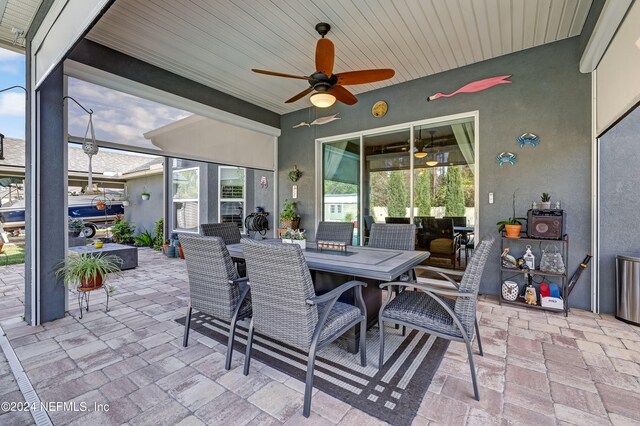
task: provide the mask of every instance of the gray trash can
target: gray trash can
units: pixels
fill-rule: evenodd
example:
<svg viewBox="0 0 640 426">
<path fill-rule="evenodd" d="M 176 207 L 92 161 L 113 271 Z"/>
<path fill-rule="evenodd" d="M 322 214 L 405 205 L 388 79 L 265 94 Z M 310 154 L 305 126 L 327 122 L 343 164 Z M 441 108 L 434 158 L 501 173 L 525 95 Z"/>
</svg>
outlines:
<svg viewBox="0 0 640 426">
<path fill-rule="evenodd" d="M 640 326 L 640 257 L 618 255 L 616 262 L 616 318 L 625 322 L 638 326 Z"/>
</svg>

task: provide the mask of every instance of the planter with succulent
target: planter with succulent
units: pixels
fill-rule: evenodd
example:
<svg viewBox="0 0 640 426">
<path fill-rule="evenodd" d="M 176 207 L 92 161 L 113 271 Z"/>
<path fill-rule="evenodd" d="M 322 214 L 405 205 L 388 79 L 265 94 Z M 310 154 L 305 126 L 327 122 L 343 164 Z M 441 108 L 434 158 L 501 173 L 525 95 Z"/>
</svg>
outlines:
<svg viewBox="0 0 640 426">
<path fill-rule="evenodd" d="M 513 196 L 512 202 L 512 206 L 513 212 L 511 217 L 507 220 L 497 222 L 499 232 L 506 231 L 506 238 L 520 238 L 521 228 L 522 230 L 522 224 L 520 221 L 526 220 L 526 218 L 516 217 L 516 191 L 514 191 Z"/>
<path fill-rule="evenodd" d="M 549 194 L 547 193 L 543 193 L 541 197 L 541 209 L 550 209 L 551 207 L 551 198 Z"/>
<path fill-rule="evenodd" d="M 146 200 L 145 201 L 150 199 L 150 196 L 151 194 L 145 190 L 146 191 L 141 192 L 141 196 L 142 200 Z"/>
<path fill-rule="evenodd" d="M 282 210 L 280 216 L 280 221 L 283 228 L 299 229 L 300 217 L 296 210 L 296 202 L 285 199 Z"/>
<path fill-rule="evenodd" d="M 103 253 L 81 253 L 72 255 L 65 261 L 61 262 L 55 272 L 56 278 L 62 278 L 65 285 L 78 285 L 79 289 L 86 291 L 101 288 L 108 274 L 121 272 L 122 259 L 113 255 L 106 255 Z"/>
<path fill-rule="evenodd" d="M 298 229 L 294 229 L 288 228 L 287 231 L 282 234 L 282 242 L 288 244 L 296 244 L 300 246 L 304 251 L 306 248 L 306 235 L 305 237 L 304 232 Z"/>
<path fill-rule="evenodd" d="M 294 167 L 288 174 L 289 179 L 293 182 L 297 182 L 299 180 L 303 173 L 297 168 L 297 165 L 294 165 Z"/>
<path fill-rule="evenodd" d="M 78 237 L 82 231 L 85 227 L 85 225 L 82 219 L 78 219 L 70 217 L 68 219 L 68 231 L 69 237 Z"/>
</svg>

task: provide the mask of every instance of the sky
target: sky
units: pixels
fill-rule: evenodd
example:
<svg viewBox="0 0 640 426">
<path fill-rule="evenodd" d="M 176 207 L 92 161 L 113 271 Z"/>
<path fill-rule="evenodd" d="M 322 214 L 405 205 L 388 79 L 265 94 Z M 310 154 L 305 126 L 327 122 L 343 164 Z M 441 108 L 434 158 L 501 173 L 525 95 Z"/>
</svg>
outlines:
<svg viewBox="0 0 640 426">
<path fill-rule="evenodd" d="M 13 89 L 11 91 L 0 93 L 0 133 L 13 138 L 24 139 L 25 125 L 25 94 L 23 90 L 19 89 Z M 16 85 L 25 86 L 25 59 L 24 55 L 0 48 L 0 89 Z"/>
<path fill-rule="evenodd" d="M 94 111 L 93 122 L 97 139 L 117 143 L 150 148 L 154 148 L 142 134 L 191 115 L 187 112 L 69 77 L 68 82 L 68 94 L 86 107 Z M 24 139 L 25 121 L 25 93 L 18 88 L 7 92 L 0 93 L 0 133 L 13 138 Z M 0 89 L 15 85 L 25 86 L 25 59 L 24 55 L 0 48 Z M 70 102 L 68 106 L 69 116 L 69 134 L 83 138 L 87 129 L 88 115 L 74 103 Z"/>
</svg>

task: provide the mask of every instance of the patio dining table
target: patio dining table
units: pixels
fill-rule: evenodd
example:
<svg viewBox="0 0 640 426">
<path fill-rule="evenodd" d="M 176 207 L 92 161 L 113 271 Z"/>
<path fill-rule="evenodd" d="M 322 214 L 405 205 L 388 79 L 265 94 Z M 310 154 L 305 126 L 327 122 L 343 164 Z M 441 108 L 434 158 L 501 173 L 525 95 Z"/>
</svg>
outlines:
<svg viewBox="0 0 640 426">
<path fill-rule="evenodd" d="M 409 251 L 384 249 L 356 246 L 348 246 L 346 252 L 335 250 L 319 250 L 315 243 L 307 242 L 306 247 L 303 253 L 311 271 L 315 289 L 317 294 L 322 294 L 332 290 L 347 281 L 356 279 L 368 283 L 367 287 L 363 289 L 363 297 L 366 305 L 369 328 L 377 323 L 378 313 L 382 303 L 382 290 L 378 287 L 379 283 L 392 281 L 427 259 L 430 254 L 426 251 Z M 358 342 L 359 330 L 355 330 L 351 333 L 346 335 L 349 340 L 349 349 L 356 353 L 358 349 Z M 232 257 L 244 258 L 241 244 L 234 244 L 226 246 Z M 355 293 L 351 291 L 344 294 L 339 300 L 346 303 L 355 304 Z M 267 241 L 277 244 L 280 240 L 275 239 Z"/>
</svg>

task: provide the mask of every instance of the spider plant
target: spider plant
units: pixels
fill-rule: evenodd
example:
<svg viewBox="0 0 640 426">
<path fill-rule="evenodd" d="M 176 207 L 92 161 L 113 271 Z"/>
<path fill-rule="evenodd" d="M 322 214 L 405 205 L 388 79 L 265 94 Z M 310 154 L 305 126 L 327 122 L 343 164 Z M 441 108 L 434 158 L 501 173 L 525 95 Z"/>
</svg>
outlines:
<svg viewBox="0 0 640 426">
<path fill-rule="evenodd" d="M 110 273 L 118 273 L 121 269 L 122 261 L 119 257 L 102 253 L 81 253 L 76 255 L 72 255 L 65 261 L 61 262 L 55 272 L 56 279 L 62 278 L 65 285 L 79 284 L 83 287 L 101 287 L 105 276 Z"/>
</svg>

